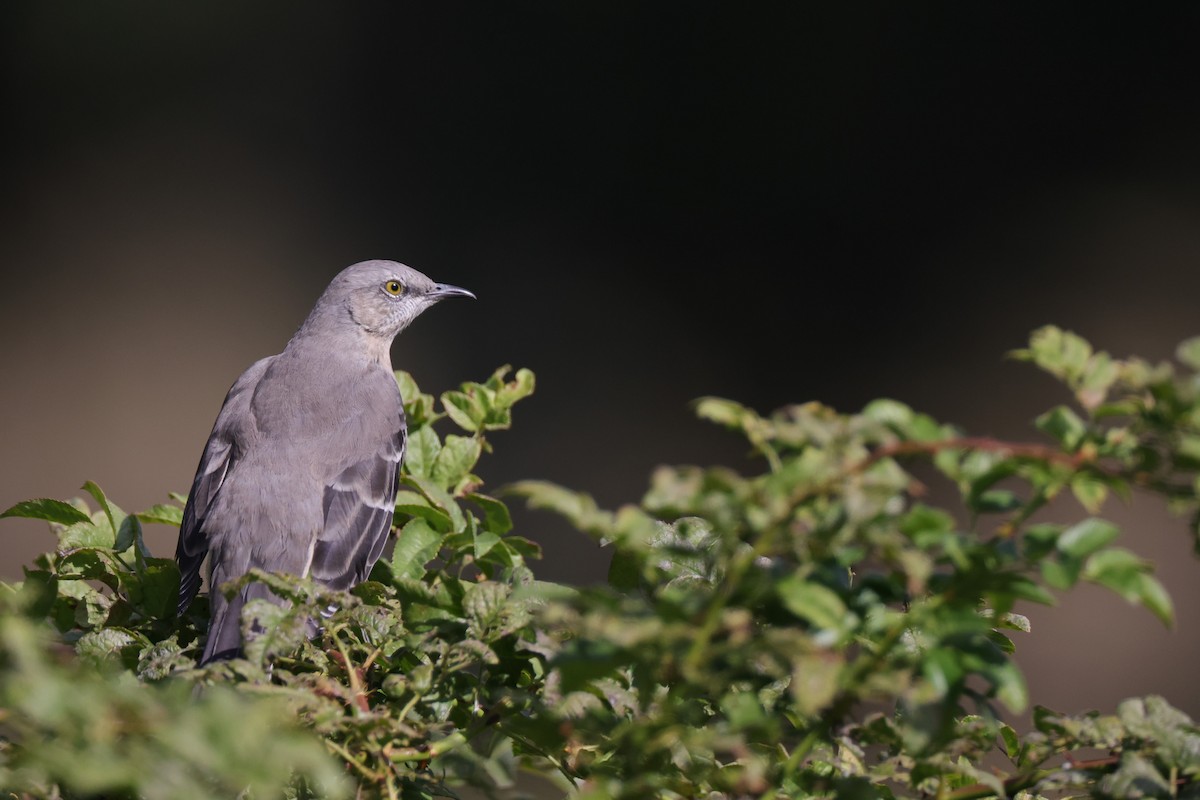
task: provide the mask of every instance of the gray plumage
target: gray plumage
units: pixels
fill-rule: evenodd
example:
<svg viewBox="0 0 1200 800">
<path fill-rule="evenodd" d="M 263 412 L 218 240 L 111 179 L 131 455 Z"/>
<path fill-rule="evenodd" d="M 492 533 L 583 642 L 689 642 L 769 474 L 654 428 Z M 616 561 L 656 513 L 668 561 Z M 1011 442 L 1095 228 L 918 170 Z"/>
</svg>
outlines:
<svg viewBox="0 0 1200 800">
<path fill-rule="evenodd" d="M 448 296 L 475 296 L 457 287 L 435 283 L 417 271 L 392 261 L 365 261 L 337 274 L 282 352 L 254 363 L 231 387 L 204 450 L 184 512 L 176 554 L 181 574 L 178 611 L 184 612 L 199 590 L 201 565 L 208 557 L 211 616 L 208 637 L 201 663 L 236 655 L 241 647 L 240 611 L 249 598 L 273 596 L 256 582 L 229 601 L 217 589 L 254 568 L 310 577 L 334 589 L 346 589 L 365 579 L 385 545 L 393 514 L 399 470 L 405 451 L 406 425 L 402 401 L 391 367 L 389 351 L 393 338 L 432 304 Z"/>
</svg>

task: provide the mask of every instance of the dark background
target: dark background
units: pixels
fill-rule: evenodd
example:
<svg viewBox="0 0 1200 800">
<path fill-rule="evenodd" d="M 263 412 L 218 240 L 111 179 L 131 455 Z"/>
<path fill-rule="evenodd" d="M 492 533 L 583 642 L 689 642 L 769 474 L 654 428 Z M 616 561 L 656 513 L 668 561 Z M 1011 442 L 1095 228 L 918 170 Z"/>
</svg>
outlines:
<svg viewBox="0 0 1200 800">
<path fill-rule="evenodd" d="M 976 433 L 1028 439 L 1032 417 L 1067 397 L 1052 381 L 1002 357 L 1046 321 L 1073 328 L 1114 353 L 1167 357 L 1178 340 L 1200 332 L 1200 118 L 1195 57 L 1200 5 L 956 3 L 796 4 L 586 2 L 507 4 L 107 3 L 5 3 L 0 12 L 4 122 L 0 129 L 0 342 L 0 508 L 29 496 L 71 497 L 90 478 L 133 511 L 186 488 L 226 388 L 251 361 L 280 349 L 333 273 L 362 258 L 395 258 L 480 296 L 436 308 L 397 341 L 394 360 L 437 392 L 508 362 L 536 370 L 540 387 L 481 467 L 490 485 L 541 476 L 590 492 L 608 506 L 637 499 L 657 462 L 721 462 L 754 469 L 736 438 L 692 420 L 686 404 L 704 393 L 735 397 L 762 410 L 815 398 L 851 411 L 875 396 L 893 396 Z M 1180 609 L 1176 632 L 1099 590 L 1081 589 L 1056 610 L 1030 609 L 1035 633 L 1018 644 L 1034 698 L 1067 711 L 1109 706 L 1128 694 L 1159 692 L 1200 714 L 1192 671 L 1200 656 L 1200 588 L 1183 525 L 1141 498 L 1105 511 L 1127 528 L 1124 543 L 1157 560 Z M 544 515 L 519 515 L 520 530 L 545 544 L 542 577 L 588 582 L 603 576 L 606 555 Z M 10 577 L 49 541 L 42 525 L 4 521 L 0 575 Z M 172 532 L 157 530 L 151 546 L 168 554 Z"/>
</svg>

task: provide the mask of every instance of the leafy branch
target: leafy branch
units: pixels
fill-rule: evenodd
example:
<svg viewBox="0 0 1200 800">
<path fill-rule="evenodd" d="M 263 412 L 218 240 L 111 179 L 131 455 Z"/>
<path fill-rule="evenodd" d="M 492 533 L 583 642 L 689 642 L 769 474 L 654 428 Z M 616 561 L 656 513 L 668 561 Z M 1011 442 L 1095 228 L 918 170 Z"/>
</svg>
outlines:
<svg viewBox="0 0 1200 800">
<path fill-rule="evenodd" d="M 176 619 L 177 569 L 145 548 L 143 524 L 179 525 L 181 498 L 129 515 L 89 481 L 85 499 L 25 501 L 1 515 L 45 519 L 55 541 L 15 585 L 0 587 L 0 786 L 34 798 L 235 796 L 433 798 L 467 787 L 495 798 L 515 796 L 517 774 L 534 775 L 564 795 L 588 800 L 710 797 L 937 797 L 943 800 L 1064 793 L 1121 798 L 1186 795 L 1200 776 L 1200 728 L 1161 698 L 1130 699 L 1109 715 L 1066 716 L 1035 706 L 1033 730 L 1021 736 L 1002 720 L 1032 702 L 1012 655 L 1018 638 L 1034 634 L 1037 608 L 1084 581 L 1105 586 L 1171 624 L 1173 605 L 1147 562 L 1116 544 L 1121 531 L 1098 515 L 1109 498 L 1138 488 L 1159 494 L 1200 532 L 1200 340 L 1181 344 L 1176 365 L 1112 358 L 1069 332 L 1045 327 L 1016 355 L 1057 377 L 1075 397 L 1034 421 L 1043 443 L 969 436 L 891 399 L 849 415 L 812 402 L 762 415 L 731 400 L 704 398 L 695 411 L 745 437 L 761 468 L 660 466 L 641 501 L 606 511 L 582 493 L 534 480 L 508 487 L 505 495 L 558 513 L 612 554 L 607 585 L 576 588 L 539 581 L 529 567 L 541 550 L 515 531 L 506 502 L 484 491 L 477 464 L 534 386 L 533 373 L 505 369 L 435 397 L 397 372 L 410 423 L 409 448 L 393 526 L 394 547 L 363 584 L 342 593 L 293 577 L 254 572 L 229 588 L 260 581 L 289 604 L 249 603 L 243 623 L 264 630 L 237 660 L 197 668 L 207 622 L 206 597 Z M 929 506 L 909 466 L 928 465 L 959 489 L 957 503 Z M 1085 511 L 1072 525 L 1041 521 L 1039 512 L 1068 495 Z M 1007 775 L 986 771 L 981 765 L 997 750 L 1013 763 Z M 1080 762 L 1072 755 L 1089 749 L 1110 755 Z"/>
</svg>

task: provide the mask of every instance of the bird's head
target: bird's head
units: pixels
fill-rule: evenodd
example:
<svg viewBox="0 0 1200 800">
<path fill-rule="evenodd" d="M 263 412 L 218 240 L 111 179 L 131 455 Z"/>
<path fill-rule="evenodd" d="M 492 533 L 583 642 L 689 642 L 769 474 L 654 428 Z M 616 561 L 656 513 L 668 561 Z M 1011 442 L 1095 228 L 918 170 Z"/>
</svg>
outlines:
<svg viewBox="0 0 1200 800">
<path fill-rule="evenodd" d="M 384 260 L 372 260 L 358 263 L 346 268 L 334 278 L 314 309 L 314 316 L 321 310 L 340 315 L 347 312 L 352 321 L 367 332 L 389 341 L 432 305 L 448 297 L 476 297 L 470 291 L 451 285 L 436 283 L 420 272 L 400 263 Z"/>
</svg>

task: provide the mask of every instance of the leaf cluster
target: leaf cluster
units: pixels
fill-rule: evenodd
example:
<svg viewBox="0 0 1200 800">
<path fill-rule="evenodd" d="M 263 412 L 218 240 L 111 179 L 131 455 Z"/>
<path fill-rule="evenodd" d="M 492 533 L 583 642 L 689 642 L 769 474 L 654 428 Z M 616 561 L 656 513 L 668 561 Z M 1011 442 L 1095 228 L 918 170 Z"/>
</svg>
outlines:
<svg viewBox="0 0 1200 800">
<path fill-rule="evenodd" d="M 608 584 L 579 589 L 538 581 L 529 566 L 540 550 L 517 534 L 503 499 L 485 492 L 476 468 L 493 432 L 510 426 L 513 406 L 534 390 L 533 373 L 506 369 L 435 398 L 397 372 L 410 423 L 409 446 L 394 522 L 395 547 L 363 585 L 337 593 L 306 580 L 254 571 L 223 591 L 260 581 L 288 603 L 248 603 L 242 622 L 251 636 L 243 658 L 197 668 L 208 613 L 202 601 L 180 620 L 171 609 L 179 579 L 173 563 L 146 551 L 142 524 L 179 524 L 179 500 L 128 516 L 91 483 L 84 485 L 94 504 L 34 499 L 4 513 L 48 520 L 58 543 L 0 596 L 0 781 L 33 797 L 186 796 L 250 791 L 253 796 L 340 796 L 350 786 L 361 797 L 517 796 L 520 770 L 579 798 L 1003 797 L 1074 792 L 1101 798 L 1193 794 L 1200 767 L 1200 729 L 1161 698 L 1129 699 L 1112 715 L 1066 716 L 1037 706 L 1034 730 L 1021 737 L 1004 719 L 1032 704 L 1012 655 L 1020 636 L 1031 635 L 1029 610 L 1084 581 L 1105 586 L 1171 624 L 1172 604 L 1149 563 L 1117 544 L 1120 531 L 1099 515 L 1109 494 L 1156 492 L 1200 530 L 1200 342 L 1182 344 L 1177 365 L 1115 359 L 1068 332 L 1045 327 L 1016 355 L 1062 380 L 1075 399 L 1037 418 L 1038 441 L 1019 443 L 971 437 L 893 400 L 879 400 L 850 415 L 810 402 L 763 415 L 733 401 L 710 397 L 696 403 L 696 414 L 745 438 L 759 468 L 660 466 L 641 501 L 608 511 L 580 493 L 546 482 L 523 481 L 501 494 L 559 514 L 612 555 Z M 1063 496 L 1079 504 L 1078 522 L 1048 523 L 1039 512 Z M 934 506 L 918 473 L 956 488 L 958 503 Z M 983 768 L 999 756 L 1008 768 Z"/>
</svg>

